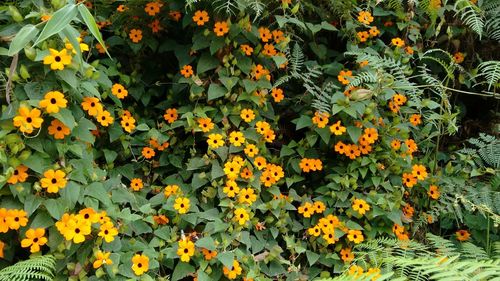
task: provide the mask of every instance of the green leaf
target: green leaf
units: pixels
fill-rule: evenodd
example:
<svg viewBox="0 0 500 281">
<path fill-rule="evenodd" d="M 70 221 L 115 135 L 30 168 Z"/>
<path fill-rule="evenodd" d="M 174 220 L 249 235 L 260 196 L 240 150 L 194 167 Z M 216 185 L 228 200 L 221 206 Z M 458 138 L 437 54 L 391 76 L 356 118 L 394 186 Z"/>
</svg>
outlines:
<svg viewBox="0 0 500 281">
<path fill-rule="evenodd" d="M 228 91 L 223 87 L 217 84 L 212 84 L 209 86 L 208 93 L 208 101 L 224 96 Z"/>
<path fill-rule="evenodd" d="M 136 130 L 141 131 L 148 131 L 150 129 L 147 124 L 143 123 L 139 124 L 136 128 Z"/>
<path fill-rule="evenodd" d="M 190 274 L 194 272 L 195 272 L 195 268 L 193 266 L 188 263 L 183 262 L 179 262 L 175 268 L 171 278 L 172 278 L 172 281 L 175 281 L 180 280 L 184 278 Z"/>
<path fill-rule="evenodd" d="M 221 76 L 223 77 L 219 77 L 219 79 L 222 83 L 228 90 L 229 91 L 236 85 L 238 81 L 238 77 L 229 77 Z"/>
<path fill-rule="evenodd" d="M 353 126 L 348 126 L 347 129 L 347 131 L 353 143 L 357 143 L 358 140 L 361 135 L 362 131 L 360 128 Z"/>
<path fill-rule="evenodd" d="M 80 185 L 76 184 L 75 182 L 69 181 L 66 186 L 65 188 L 60 190 L 60 194 L 61 196 L 68 205 L 69 209 L 73 209 L 78 201 L 80 194 L 81 189 Z"/>
<path fill-rule="evenodd" d="M 107 163 L 112 163 L 116 158 L 118 154 L 114 151 L 106 149 L 103 149 L 104 155 Z"/>
<path fill-rule="evenodd" d="M 296 130 L 299 130 L 303 128 L 312 126 L 312 122 L 311 118 L 305 115 L 301 115 L 300 118 L 293 120 L 295 122 L 296 126 Z"/>
<path fill-rule="evenodd" d="M 94 136 L 92 135 L 91 130 L 95 130 L 96 128 L 95 124 L 94 124 L 89 120 L 85 118 L 81 118 L 78 123 L 78 126 L 75 127 L 73 131 L 73 135 L 83 141 L 88 142 L 93 144 L 94 140 Z"/>
<path fill-rule="evenodd" d="M 64 34 L 71 44 L 76 52 L 76 56 L 79 63 L 81 68 L 83 65 L 83 60 L 82 53 L 80 48 L 80 44 L 77 40 L 80 34 L 79 33 L 76 29 L 69 25 L 63 29 L 62 32 Z"/>
<path fill-rule="evenodd" d="M 403 225 L 401 219 L 401 211 L 399 210 L 395 210 L 387 214 L 387 218 L 388 218 L 395 223 L 401 225 Z"/>
<path fill-rule="evenodd" d="M 38 35 L 39 31 L 34 25 L 28 24 L 27 24 L 17 33 L 15 37 L 12 41 L 9 47 L 8 54 L 8 56 L 12 56 L 19 52 L 22 49 L 32 40 Z"/>
<path fill-rule="evenodd" d="M 210 237 L 204 237 L 196 241 L 195 245 L 198 247 L 206 248 L 206 249 L 214 251 L 215 249 L 216 251 L 215 241 Z"/>
<path fill-rule="evenodd" d="M 78 10 L 80 14 L 88 29 L 96 39 L 101 45 L 109 56 L 110 56 L 106 47 L 106 45 L 103 39 L 95 20 L 90 12 L 85 5 L 81 4 L 79 5 L 78 6 Z"/>
<path fill-rule="evenodd" d="M 225 175 L 225 174 L 222 168 L 217 160 L 213 160 L 215 161 L 212 161 L 212 165 L 211 176 L 212 180 L 219 178 Z"/>
<path fill-rule="evenodd" d="M 311 251 L 307 250 L 306 253 L 307 258 L 309 263 L 310 266 L 311 264 L 311 266 L 319 259 L 320 255 Z"/>
<path fill-rule="evenodd" d="M 319 134 L 321 138 L 325 143 L 326 144 L 328 144 L 331 136 L 331 133 L 328 127 L 324 128 L 315 128 L 315 131 Z"/>
<path fill-rule="evenodd" d="M 207 71 L 215 68 L 219 65 L 219 61 L 208 53 L 203 53 L 203 54 L 198 62 L 197 67 L 197 73 L 200 74 L 201 74 Z"/>
<path fill-rule="evenodd" d="M 72 114 L 71 110 L 70 110 L 66 108 L 61 108 L 59 112 L 58 113 L 54 113 L 53 116 L 63 123 L 66 126 L 71 130 L 76 126 L 76 122 Z"/>
<path fill-rule="evenodd" d="M 54 13 L 50 19 L 46 23 L 44 28 L 35 42 L 33 46 L 35 46 L 42 42 L 53 35 L 61 31 L 70 24 L 71 21 L 74 20 L 77 15 L 76 5 L 72 4 L 69 4 Z"/>
<path fill-rule="evenodd" d="M 232 252 L 222 252 L 224 253 L 220 253 L 217 255 L 217 259 L 225 266 L 230 269 L 232 269 L 233 265 L 234 257 L 234 253 Z"/>
<path fill-rule="evenodd" d="M 62 203 L 64 202 L 59 202 L 62 200 L 49 199 L 45 201 L 44 204 L 47 209 L 47 210 L 52 217 L 58 220 L 61 218 L 64 213 L 64 206 Z"/>
</svg>

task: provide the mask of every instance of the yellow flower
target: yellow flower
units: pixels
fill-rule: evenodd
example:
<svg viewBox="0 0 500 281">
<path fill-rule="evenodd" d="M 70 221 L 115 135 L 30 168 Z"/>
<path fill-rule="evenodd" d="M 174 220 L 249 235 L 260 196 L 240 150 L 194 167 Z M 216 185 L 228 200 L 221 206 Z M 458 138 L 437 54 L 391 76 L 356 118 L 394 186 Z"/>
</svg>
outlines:
<svg viewBox="0 0 500 281">
<path fill-rule="evenodd" d="M 30 251 L 31 253 L 35 253 L 40 251 L 40 246 L 42 246 L 46 244 L 48 240 L 45 236 L 45 229 L 41 228 L 37 228 L 35 229 L 29 228 L 31 229 L 27 230 L 25 234 L 26 238 L 21 241 L 21 246 L 24 248 L 30 247 Z"/>
<path fill-rule="evenodd" d="M 394 37 L 391 41 L 392 44 L 397 47 L 404 47 L 405 45 L 404 41 L 401 38 L 397 37 L 395 39 Z"/>
<path fill-rule="evenodd" d="M 253 110 L 249 109 L 244 109 L 240 111 L 240 116 L 245 122 L 249 123 L 255 119 L 255 115 Z"/>
<path fill-rule="evenodd" d="M 130 133 L 135 129 L 135 124 L 136 120 L 132 117 L 126 116 L 125 115 L 120 118 L 122 118 L 121 123 L 122 128 L 127 132 Z"/>
<path fill-rule="evenodd" d="M 247 156 L 251 158 L 252 158 L 257 154 L 259 153 L 259 149 L 253 144 L 249 144 L 245 147 L 244 151 Z"/>
<path fill-rule="evenodd" d="M 240 191 L 240 189 L 236 182 L 233 180 L 228 180 L 226 183 L 225 187 L 223 188 L 223 192 L 230 198 L 232 198 L 236 196 Z"/>
<path fill-rule="evenodd" d="M 224 168 L 224 172 L 226 176 L 230 179 L 235 179 L 237 178 L 241 168 L 241 166 L 240 164 L 235 162 L 236 161 L 233 161 L 225 163 Z"/>
<path fill-rule="evenodd" d="M 58 113 L 60 108 L 66 108 L 67 104 L 67 101 L 62 93 L 58 91 L 50 91 L 45 94 L 44 99 L 39 102 L 39 106 L 42 108 L 45 108 L 47 113 Z"/>
<path fill-rule="evenodd" d="M 85 43 L 80 43 L 82 42 L 82 38 L 80 37 L 78 37 L 76 38 L 79 44 L 80 50 L 82 52 L 89 51 L 89 46 Z M 73 54 L 75 54 L 77 53 L 72 44 L 66 37 L 65 40 L 65 46 L 68 51 L 72 51 Z"/>
<path fill-rule="evenodd" d="M 195 246 L 193 242 L 185 238 L 178 242 L 178 247 L 177 254 L 180 258 L 182 262 L 189 262 L 191 257 L 194 255 L 195 250 Z"/>
<path fill-rule="evenodd" d="M 245 209 L 241 208 L 238 208 L 234 211 L 235 219 L 238 221 L 239 225 L 245 225 L 245 224 L 249 219 L 250 217 L 248 213 Z"/>
<path fill-rule="evenodd" d="M 341 125 L 341 121 L 340 120 L 338 121 L 329 127 L 330 128 L 330 132 L 338 136 L 339 136 L 346 132 L 346 127 L 345 127 Z"/>
<path fill-rule="evenodd" d="M 184 197 L 180 197 L 175 199 L 174 209 L 178 211 L 179 214 L 184 214 L 188 212 L 190 207 L 190 201 L 188 198 Z"/>
<path fill-rule="evenodd" d="M 128 90 L 122 85 L 117 83 L 113 84 L 113 85 L 111 90 L 112 94 L 120 99 L 124 99 L 128 94 Z"/>
<path fill-rule="evenodd" d="M 316 226 L 308 228 L 308 234 L 313 236 L 318 237 L 321 235 L 321 229 L 317 224 Z"/>
<path fill-rule="evenodd" d="M 166 198 L 170 197 L 173 194 L 177 194 L 178 190 L 179 190 L 179 186 L 174 184 L 175 185 L 168 185 L 165 187 L 164 194 Z"/>
<path fill-rule="evenodd" d="M 93 264 L 93 268 L 95 269 L 100 268 L 103 264 L 106 265 L 112 265 L 113 263 L 111 259 L 110 258 L 110 252 L 106 252 L 98 251 L 96 254 L 96 259 Z"/>
<path fill-rule="evenodd" d="M 103 107 L 99 100 L 100 99 L 98 99 L 94 97 L 84 97 L 82 102 L 81 104 L 83 109 L 87 111 L 87 113 L 91 116 L 97 116 L 103 111 Z"/>
<path fill-rule="evenodd" d="M 352 204 L 352 206 L 353 210 L 358 212 L 360 215 L 364 215 L 366 212 L 370 210 L 370 206 L 365 200 L 361 199 L 355 199 Z"/>
<path fill-rule="evenodd" d="M 325 128 L 329 121 L 329 117 L 330 117 L 329 113 L 325 112 L 319 113 L 321 112 L 316 111 L 314 117 L 312 117 L 312 122 L 317 125 L 318 128 Z"/>
<path fill-rule="evenodd" d="M 48 127 L 48 131 L 49 135 L 53 135 L 55 139 L 63 139 L 68 135 L 71 133 L 70 129 L 63 124 L 62 122 L 57 119 L 55 119 L 51 121 L 51 125 Z"/>
<path fill-rule="evenodd" d="M 428 196 L 431 198 L 435 200 L 437 200 L 440 196 L 440 194 L 438 186 L 434 185 L 432 185 L 429 187 Z"/>
<path fill-rule="evenodd" d="M 360 11 L 358 15 L 358 21 L 364 24 L 368 25 L 373 22 L 374 19 L 370 12 L 366 11 Z"/>
<path fill-rule="evenodd" d="M 324 229 L 323 230 L 324 233 L 323 238 L 327 243 L 328 244 L 334 244 L 334 243 L 339 240 L 335 238 L 335 229 L 332 227 L 328 227 Z"/>
<path fill-rule="evenodd" d="M 237 147 L 241 146 L 245 141 L 245 138 L 242 132 L 237 131 L 233 131 L 232 133 L 231 131 L 229 138 L 229 142 L 233 145 Z"/>
<path fill-rule="evenodd" d="M 163 115 L 165 120 L 170 124 L 171 124 L 177 120 L 178 116 L 177 109 L 173 108 L 169 108 L 167 109 L 166 110 L 164 115 Z"/>
<path fill-rule="evenodd" d="M 259 156 L 255 158 L 254 161 L 255 166 L 260 170 L 262 170 L 267 164 L 267 162 L 265 158 L 261 156 Z"/>
<path fill-rule="evenodd" d="M 270 124 L 265 121 L 259 121 L 255 124 L 256 130 L 257 132 L 262 135 L 265 135 L 267 131 L 269 131 L 271 129 Z"/>
<path fill-rule="evenodd" d="M 323 213 L 326 209 L 326 208 L 325 204 L 321 201 L 315 201 L 313 205 L 313 208 L 315 212 L 319 214 Z"/>
<path fill-rule="evenodd" d="M 46 188 L 48 193 L 57 193 L 60 189 L 65 188 L 67 181 L 65 178 L 66 174 L 61 170 L 56 170 L 50 169 L 44 172 L 44 176 L 45 177 L 40 180 L 42 188 Z"/>
<path fill-rule="evenodd" d="M 67 221 L 65 226 L 62 230 L 61 234 L 65 237 L 66 240 L 71 240 L 75 243 L 81 243 L 85 241 L 85 236 L 91 234 L 91 223 L 89 220 L 85 220 L 82 215 L 76 215 L 71 218 Z"/>
<path fill-rule="evenodd" d="M 364 241 L 364 238 L 362 232 L 359 230 L 352 230 L 352 229 L 348 231 L 348 237 L 347 235 L 348 240 L 355 243 L 356 244 L 358 244 Z"/>
<path fill-rule="evenodd" d="M 142 254 L 141 255 L 137 254 L 133 256 L 132 261 L 132 267 L 131 267 L 134 272 L 135 275 L 139 276 L 145 273 L 149 268 L 149 259 L 146 255 Z"/>
<path fill-rule="evenodd" d="M 64 66 L 71 64 L 71 59 L 72 59 L 71 55 L 67 54 L 67 49 L 64 49 L 60 51 L 50 48 L 49 50 L 50 54 L 44 57 L 43 62 L 43 64 L 50 65 L 51 70 L 62 70 L 66 67 Z"/>
<path fill-rule="evenodd" d="M 232 268 L 230 271 L 225 265 L 223 268 L 223 272 L 226 277 L 231 280 L 236 279 L 242 273 L 242 269 L 238 261 L 234 259 Z"/>
<path fill-rule="evenodd" d="M 313 206 L 314 205 L 309 202 L 306 202 L 298 208 L 298 213 L 303 215 L 306 219 L 307 218 L 311 217 L 312 214 L 314 214 L 315 210 Z"/>
<path fill-rule="evenodd" d="M 112 117 L 111 116 L 110 112 L 103 110 L 97 115 L 96 119 L 102 126 L 106 127 L 113 123 L 114 122 L 114 118 Z"/>
<path fill-rule="evenodd" d="M 413 165 L 412 170 L 412 175 L 418 179 L 419 180 L 424 180 L 427 178 L 428 174 L 425 166 L 416 164 L 417 165 Z"/>
<path fill-rule="evenodd" d="M 43 122 L 43 118 L 40 117 L 41 113 L 40 109 L 35 108 L 31 110 L 26 107 L 22 106 L 19 109 L 19 114 L 13 118 L 13 123 L 15 127 L 19 127 L 19 130 L 23 133 L 28 133 L 28 134 L 32 133 L 35 128 L 40 128 Z"/>
<path fill-rule="evenodd" d="M 213 133 L 215 134 L 210 134 L 208 137 L 207 142 L 210 147 L 210 148 L 215 149 L 224 145 L 223 137 L 221 134 L 217 134 Z"/>
<path fill-rule="evenodd" d="M 239 203 L 246 203 L 250 205 L 257 200 L 257 196 L 255 193 L 254 189 L 250 188 L 244 188 L 240 191 L 239 196 Z"/>
<path fill-rule="evenodd" d="M 106 222 L 100 226 L 100 231 L 98 234 L 99 237 L 103 237 L 106 242 L 109 243 L 113 241 L 115 236 L 118 235 L 118 231 L 114 226 L 112 222 Z"/>
<path fill-rule="evenodd" d="M 341 258 L 344 262 L 345 263 L 349 263 L 354 259 L 354 255 L 351 250 L 350 248 L 345 248 L 340 251 L 340 254 Z"/>
</svg>

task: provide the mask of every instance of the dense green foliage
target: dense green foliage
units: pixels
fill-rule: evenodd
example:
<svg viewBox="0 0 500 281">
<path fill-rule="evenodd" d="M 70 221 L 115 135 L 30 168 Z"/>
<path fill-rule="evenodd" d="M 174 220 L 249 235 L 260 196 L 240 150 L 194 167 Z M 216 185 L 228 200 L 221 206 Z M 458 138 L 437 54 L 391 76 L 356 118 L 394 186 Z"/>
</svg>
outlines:
<svg viewBox="0 0 500 281">
<path fill-rule="evenodd" d="M 310 280 L 317 278 L 345 278 L 433 280 L 487 280 L 498 275 L 500 152 L 498 113 L 500 81 L 500 0 L 357 1 L 353 0 L 204 0 L 108 1 L 19 0 L 0 5 L 0 62 L 6 71 L 2 74 L 0 132 L 0 268 L 49 253 L 57 263 L 39 274 L 55 274 L 57 280 L 179 280 L 183 279 Z M 477 115 L 486 120 L 476 129 L 467 124 Z M 30 272 L 29 262 L 16 264 Z"/>
</svg>

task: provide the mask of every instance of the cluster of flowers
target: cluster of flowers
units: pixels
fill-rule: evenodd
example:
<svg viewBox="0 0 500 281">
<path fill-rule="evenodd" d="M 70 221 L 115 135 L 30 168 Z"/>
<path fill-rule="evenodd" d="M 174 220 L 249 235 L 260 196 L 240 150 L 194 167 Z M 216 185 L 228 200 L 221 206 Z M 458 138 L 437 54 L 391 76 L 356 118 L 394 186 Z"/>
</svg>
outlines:
<svg viewBox="0 0 500 281">
<path fill-rule="evenodd" d="M 299 164 L 299 166 L 303 172 L 308 173 L 312 171 L 321 171 L 323 168 L 322 160 L 318 159 L 303 158 Z"/>
<path fill-rule="evenodd" d="M 118 234 L 118 230 L 114 225 L 110 218 L 107 215 L 106 211 L 97 212 L 91 208 L 87 208 L 80 210 L 78 214 L 73 214 L 65 213 L 60 220 L 56 222 L 56 228 L 67 241 L 72 241 L 77 244 L 85 241 L 87 236 L 91 234 L 93 225 L 100 224 L 99 229 L 98 236 L 108 243 L 112 242 Z"/>
<path fill-rule="evenodd" d="M 335 151 L 340 154 L 348 157 L 353 160 L 362 155 L 368 154 L 373 150 L 371 145 L 375 143 L 378 139 L 378 133 L 377 129 L 373 128 L 365 128 L 364 133 L 360 136 L 358 140 L 358 144 L 346 144 L 341 141 L 337 142 L 334 148 Z"/>
<path fill-rule="evenodd" d="M 66 177 L 66 173 L 61 170 L 48 169 L 50 170 L 45 171 L 42 178 L 40 180 L 41 187 L 47 190 L 48 193 L 57 193 L 61 189 L 66 187 L 67 182 Z M 13 173 L 9 178 L 7 183 L 13 184 L 25 182 L 28 177 L 28 167 L 22 165 L 18 165 L 20 166 L 16 167 Z"/>
</svg>

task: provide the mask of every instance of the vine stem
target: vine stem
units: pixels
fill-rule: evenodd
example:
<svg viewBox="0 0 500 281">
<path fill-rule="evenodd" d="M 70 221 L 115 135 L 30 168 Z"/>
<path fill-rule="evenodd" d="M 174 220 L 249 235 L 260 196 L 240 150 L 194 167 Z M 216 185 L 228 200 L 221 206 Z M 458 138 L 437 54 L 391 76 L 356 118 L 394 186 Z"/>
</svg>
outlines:
<svg viewBox="0 0 500 281">
<path fill-rule="evenodd" d="M 390 87 L 393 89 L 402 89 L 421 88 L 438 87 L 451 91 L 465 94 L 481 96 L 488 97 L 492 97 L 500 99 L 500 95 L 498 93 L 492 92 L 487 92 L 481 93 L 466 91 L 456 89 L 452 88 L 442 85 L 418 85 L 414 86 L 410 86 Z"/>
</svg>

